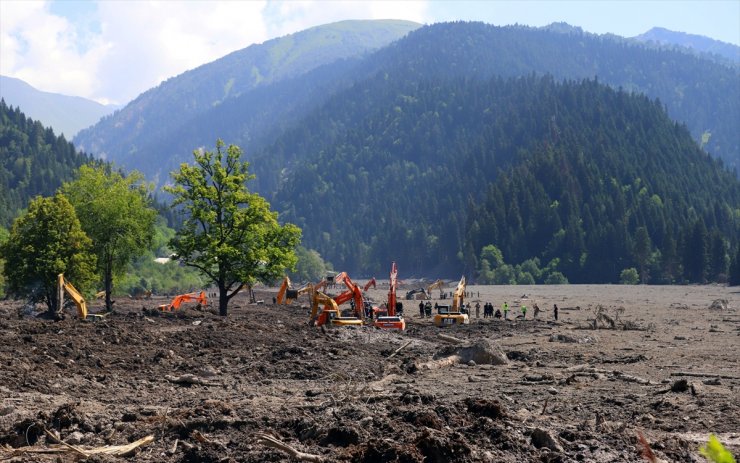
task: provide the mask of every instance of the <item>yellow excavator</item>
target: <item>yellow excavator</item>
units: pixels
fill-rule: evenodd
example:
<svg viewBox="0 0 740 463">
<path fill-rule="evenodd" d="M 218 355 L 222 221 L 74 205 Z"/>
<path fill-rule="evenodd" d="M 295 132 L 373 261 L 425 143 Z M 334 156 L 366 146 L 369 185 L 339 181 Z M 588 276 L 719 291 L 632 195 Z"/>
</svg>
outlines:
<svg viewBox="0 0 740 463">
<path fill-rule="evenodd" d="M 57 289 L 57 295 L 59 303 L 59 311 L 63 306 L 64 296 L 65 292 L 74 302 L 77 308 L 77 315 L 80 320 L 86 320 L 89 316 L 98 318 L 103 316 L 96 314 L 88 314 L 87 302 L 80 292 L 68 281 L 64 278 L 64 274 L 58 274 Z"/>
<path fill-rule="evenodd" d="M 464 302 L 466 282 L 464 274 L 461 278 L 453 295 L 453 303 L 451 307 L 446 305 L 438 305 L 438 312 L 434 318 L 434 324 L 437 326 L 445 326 L 459 324 L 469 324 L 469 319 L 468 314 L 462 312 L 462 309 Z"/>
<path fill-rule="evenodd" d="M 296 299 L 302 294 L 309 293 L 321 290 L 327 286 L 327 280 L 323 280 L 315 285 L 311 283 L 308 283 L 300 289 L 292 289 L 291 281 L 286 275 L 279 289 L 276 299 L 277 304 L 282 305 L 290 305 L 294 299 Z M 309 296 L 309 302 L 312 302 L 312 296 Z"/>
<path fill-rule="evenodd" d="M 429 285 L 426 289 L 427 294 L 431 299 L 432 295 L 432 291 L 435 289 L 439 289 L 440 291 L 440 299 L 442 299 L 442 288 L 445 284 L 443 280 L 439 279 L 433 283 Z"/>
<path fill-rule="evenodd" d="M 329 325 L 330 326 L 363 326 L 363 320 L 356 317 L 346 317 L 342 316 L 337 303 L 333 298 L 319 291 L 313 291 L 311 299 L 312 301 L 311 323 L 315 326 Z M 319 311 L 319 306 L 323 304 L 323 309 Z"/>
</svg>

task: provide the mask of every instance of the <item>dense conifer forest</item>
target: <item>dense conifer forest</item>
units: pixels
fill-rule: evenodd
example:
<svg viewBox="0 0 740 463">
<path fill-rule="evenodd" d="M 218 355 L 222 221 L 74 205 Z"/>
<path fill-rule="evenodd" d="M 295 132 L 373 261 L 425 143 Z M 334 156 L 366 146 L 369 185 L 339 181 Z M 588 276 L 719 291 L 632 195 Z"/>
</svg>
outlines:
<svg viewBox="0 0 740 463">
<path fill-rule="evenodd" d="M 328 104 L 257 157 L 279 159 L 291 153 L 301 153 L 304 159 L 286 173 L 275 199 L 277 209 L 285 212 L 283 218 L 304 228 L 304 242 L 338 267 L 367 274 L 381 271 L 389 260 L 398 261 L 410 274 L 455 276 L 464 273 L 491 280 L 480 255 L 490 244 L 502 252 L 503 264 L 517 264 L 537 258 L 537 267 L 560 272 L 571 282 L 618 282 L 623 269 L 635 267 L 646 282 L 702 281 L 727 275 L 729 248 L 738 244 L 740 185 L 734 175 L 697 147 L 686 127 L 670 120 L 662 103 L 640 95 L 610 88 L 594 80 L 559 83 L 552 77 L 495 78 L 485 81 L 467 79 L 400 81 L 381 74 L 331 99 Z M 717 246 L 717 262 L 710 262 L 712 246 Z M 547 278 L 548 273 L 538 273 L 533 282 Z"/>
<path fill-rule="evenodd" d="M 77 151 L 72 143 L 66 140 L 64 136 L 57 136 L 51 128 L 44 127 L 41 122 L 30 119 L 20 109 L 8 106 L 4 100 L 0 100 L 0 226 L 8 228 L 12 221 L 34 196 L 51 196 L 64 181 L 69 181 L 78 167 L 93 160 L 89 155 Z"/>
</svg>

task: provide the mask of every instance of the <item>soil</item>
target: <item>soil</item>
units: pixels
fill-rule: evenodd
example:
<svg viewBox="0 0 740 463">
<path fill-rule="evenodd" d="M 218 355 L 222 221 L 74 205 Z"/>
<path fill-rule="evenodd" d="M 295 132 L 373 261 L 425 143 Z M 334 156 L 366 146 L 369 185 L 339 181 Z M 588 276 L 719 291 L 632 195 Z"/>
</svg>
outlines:
<svg viewBox="0 0 740 463">
<path fill-rule="evenodd" d="M 529 308 L 526 321 L 476 318 L 474 308 L 470 325 L 436 328 L 429 318 L 419 318 L 418 301 L 404 301 L 408 329 L 404 333 L 367 328 L 309 328 L 305 296 L 291 306 L 271 305 L 275 289 L 264 288 L 256 293 L 267 304 L 250 304 L 240 295 L 232 301 L 228 317 L 220 317 L 214 309 L 196 310 L 189 306 L 169 315 L 150 310 L 167 301 L 164 297 L 141 301 L 118 299 L 114 313 L 97 322 L 80 322 L 73 314 L 58 322 L 24 313 L 22 301 L 0 302 L 0 461 L 122 461 L 122 457 L 100 454 L 86 457 L 81 453 L 90 449 L 129 444 L 150 435 L 154 440 L 134 449 L 128 460 L 140 462 L 259 462 L 298 461 L 285 451 L 267 446 L 265 435 L 324 461 L 371 462 L 643 462 L 640 432 L 658 458 L 665 461 L 705 461 L 698 450 L 712 432 L 736 455 L 740 449 L 740 289 L 721 286 L 469 286 L 469 302 L 510 302 L 512 319 L 524 302 Z M 506 364 L 498 364 L 501 356 L 467 355 L 475 349 L 503 353 Z M 367 293 L 382 302 L 387 291 L 382 284 Z M 535 302 L 542 310 L 537 320 L 531 319 Z M 559 320 L 553 320 L 552 304 L 559 305 Z M 449 343 L 445 336 L 463 340 L 462 344 Z M 70 445 L 61 448 L 52 435 Z"/>
</svg>

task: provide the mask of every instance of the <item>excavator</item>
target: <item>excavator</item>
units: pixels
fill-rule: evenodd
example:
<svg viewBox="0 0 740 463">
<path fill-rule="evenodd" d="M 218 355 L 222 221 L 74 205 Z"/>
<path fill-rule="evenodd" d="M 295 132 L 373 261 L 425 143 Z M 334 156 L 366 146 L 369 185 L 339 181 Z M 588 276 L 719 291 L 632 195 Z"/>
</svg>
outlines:
<svg viewBox="0 0 740 463">
<path fill-rule="evenodd" d="M 434 318 L 434 324 L 439 327 L 444 326 L 458 324 L 469 324 L 469 318 L 466 313 L 462 313 L 461 308 L 463 307 L 464 301 L 466 282 L 464 274 L 461 278 L 453 295 L 453 303 L 451 308 L 448 306 L 438 306 L 438 312 Z"/>
<path fill-rule="evenodd" d="M 336 300 L 325 294 L 319 291 L 313 291 L 311 298 L 312 309 L 310 321 L 312 325 L 317 326 L 329 325 L 330 326 L 363 326 L 362 319 L 355 317 L 343 317 L 339 309 L 339 305 Z M 319 306 L 323 304 L 323 309 L 319 311 Z"/>
<path fill-rule="evenodd" d="M 397 266 L 395 262 L 392 262 L 390 273 L 390 279 L 387 306 L 388 315 L 384 316 L 378 316 L 374 324 L 375 327 L 383 329 L 392 329 L 405 330 L 406 325 L 403 317 L 396 312 L 397 300 L 396 296 L 397 276 Z"/>
<path fill-rule="evenodd" d="M 419 300 L 421 299 L 426 300 L 431 299 L 424 288 L 418 288 L 409 291 L 406 293 L 405 298 L 407 300 Z"/>
<path fill-rule="evenodd" d="M 301 288 L 296 290 L 291 288 L 291 283 L 289 278 L 287 275 L 283 281 L 277 295 L 276 300 L 277 304 L 283 304 L 287 305 L 291 304 L 293 300 L 297 299 L 301 294 L 310 293 L 314 291 L 320 291 L 327 286 L 327 280 L 323 280 L 316 284 L 308 283 Z"/>
<path fill-rule="evenodd" d="M 78 319 L 83 320 L 87 319 L 88 315 L 87 303 L 81 293 L 69 282 L 65 279 L 63 274 L 58 274 L 57 289 L 57 294 L 60 312 L 63 305 L 64 295 L 65 291 L 74 302 L 77 308 Z"/>
<path fill-rule="evenodd" d="M 179 310 L 182 303 L 194 301 L 198 303 L 199 306 L 203 306 L 207 305 L 207 300 L 205 292 L 201 291 L 200 293 L 195 292 L 178 295 L 168 304 L 159 305 L 158 309 L 163 312 L 170 312 Z"/>
<path fill-rule="evenodd" d="M 439 289 L 440 291 L 440 299 L 443 299 L 443 294 L 442 288 L 445 284 L 443 280 L 439 279 L 433 283 L 429 285 L 426 289 L 427 294 L 430 299 L 432 295 L 432 291 L 435 289 Z"/>
<path fill-rule="evenodd" d="M 376 289 L 376 282 L 377 284 L 375 277 L 374 277 L 370 280 L 369 280 L 363 288 L 363 292 L 367 292 L 371 285 L 374 288 L 372 289 Z"/>
</svg>

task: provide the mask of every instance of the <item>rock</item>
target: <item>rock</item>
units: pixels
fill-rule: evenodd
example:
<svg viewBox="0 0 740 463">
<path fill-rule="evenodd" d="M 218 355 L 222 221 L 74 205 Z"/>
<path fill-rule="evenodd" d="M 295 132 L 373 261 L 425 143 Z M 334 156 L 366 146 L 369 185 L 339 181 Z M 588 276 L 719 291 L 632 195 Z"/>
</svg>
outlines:
<svg viewBox="0 0 740 463">
<path fill-rule="evenodd" d="M 671 392 L 685 392 L 689 390 L 689 385 L 687 380 L 685 379 L 679 379 L 672 384 L 671 388 Z"/>
<path fill-rule="evenodd" d="M 558 390 L 556 388 L 552 387 L 551 387 L 546 391 L 552 395 L 556 395 L 558 394 Z"/>
<path fill-rule="evenodd" d="M 78 445 L 81 444 L 84 438 L 84 434 L 79 431 L 75 431 L 70 434 L 67 437 L 64 441 L 68 444 L 74 445 Z"/>
<path fill-rule="evenodd" d="M 553 451 L 558 452 L 564 452 L 563 448 L 558 442 L 554 436 L 548 431 L 538 428 L 533 430 L 531 437 L 531 441 L 534 446 L 539 449 L 543 448 L 547 448 Z"/>
<path fill-rule="evenodd" d="M 708 385 L 720 385 L 721 383 L 720 378 L 711 378 L 703 381 L 702 380 L 703 384 Z M 0 415 L 2 414 L 1 412 Z"/>
<path fill-rule="evenodd" d="M 708 308 L 711 310 L 727 310 L 728 306 L 728 300 L 726 299 L 717 299 L 712 302 Z"/>
</svg>

